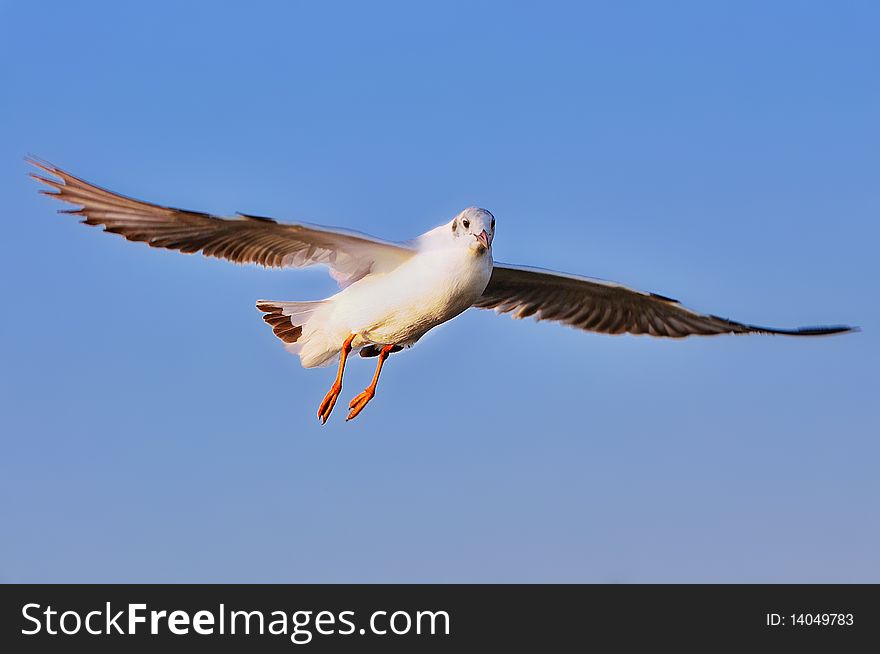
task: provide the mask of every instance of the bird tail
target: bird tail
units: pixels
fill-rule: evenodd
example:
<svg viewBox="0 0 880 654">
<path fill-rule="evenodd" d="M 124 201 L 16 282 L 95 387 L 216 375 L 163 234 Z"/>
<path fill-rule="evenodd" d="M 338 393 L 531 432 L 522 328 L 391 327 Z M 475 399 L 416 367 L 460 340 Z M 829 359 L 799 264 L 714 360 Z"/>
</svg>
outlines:
<svg viewBox="0 0 880 654">
<path fill-rule="evenodd" d="M 308 368 L 327 365 L 332 362 L 339 351 L 341 345 L 334 342 L 323 328 L 326 322 L 326 312 L 321 310 L 329 307 L 329 300 L 302 302 L 291 302 L 259 300 L 256 304 L 257 309 L 264 313 L 263 320 L 271 326 L 275 335 L 282 341 L 286 350 L 299 356 L 302 366 Z"/>
</svg>

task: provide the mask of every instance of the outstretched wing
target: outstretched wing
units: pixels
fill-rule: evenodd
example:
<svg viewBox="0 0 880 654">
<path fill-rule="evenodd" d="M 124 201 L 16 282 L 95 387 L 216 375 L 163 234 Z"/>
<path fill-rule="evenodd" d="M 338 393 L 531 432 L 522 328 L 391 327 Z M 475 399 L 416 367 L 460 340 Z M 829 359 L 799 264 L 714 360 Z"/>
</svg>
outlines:
<svg viewBox="0 0 880 654">
<path fill-rule="evenodd" d="M 538 320 L 551 320 L 584 330 L 610 334 L 626 333 L 678 338 L 693 335 L 761 333 L 800 336 L 825 335 L 853 331 L 849 326 L 804 327 L 792 329 L 777 329 L 749 325 L 710 315 L 699 314 L 684 307 L 675 300 L 660 295 L 638 291 L 612 282 L 533 268 L 495 264 L 487 289 L 474 305 L 479 308 L 494 309 L 501 313 L 511 313 L 514 318 L 533 316 Z"/>
<path fill-rule="evenodd" d="M 222 258 L 238 263 L 250 263 L 279 268 L 298 268 L 319 264 L 328 264 L 331 274 L 341 287 L 348 286 L 371 272 L 384 272 L 395 268 L 412 256 L 415 251 L 406 245 L 380 240 L 358 232 L 301 223 L 283 224 L 269 218 L 240 214 L 236 217 L 226 218 L 143 202 L 114 193 L 89 183 L 47 163 L 30 159 L 29 163 L 60 180 L 35 174 L 30 176 L 53 189 L 41 191 L 47 195 L 81 208 L 62 212 L 84 216 L 83 224 L 104 226 L 104 231 L 120 234 L 129 240 L 145 242 L 150 246 Z"/>
</svg>

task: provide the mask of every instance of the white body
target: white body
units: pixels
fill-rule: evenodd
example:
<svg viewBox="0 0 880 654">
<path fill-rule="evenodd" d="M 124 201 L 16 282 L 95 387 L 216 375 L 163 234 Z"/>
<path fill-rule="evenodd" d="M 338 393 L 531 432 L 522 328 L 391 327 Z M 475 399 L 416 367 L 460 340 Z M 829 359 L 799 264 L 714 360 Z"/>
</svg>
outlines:
<svg viewBox="0 0 880 654">
<path fill-rule="evenodd" d="M 284 347 L 298 355 L 304 368 L 327 365 L 335 360 L 349 335 L 356 335 L 351 345 L 355 349 L 369 345 L 386 345 L 411 346 L 429 330 L 455 317 L 473 305 L 488 285 L 493 265 L 491 248 L 472 247 L 473 240 L 455 240 L 448 238 L 449 225 L 444 225 L 422 236 L 415 244 L 417 253 L 391 271 L 367 275 L 326 300 L 312 303 L 287 303 L 284 312 L 297 325 L 299 316 L 303 329 L 302 338 Z"/>
</svg>

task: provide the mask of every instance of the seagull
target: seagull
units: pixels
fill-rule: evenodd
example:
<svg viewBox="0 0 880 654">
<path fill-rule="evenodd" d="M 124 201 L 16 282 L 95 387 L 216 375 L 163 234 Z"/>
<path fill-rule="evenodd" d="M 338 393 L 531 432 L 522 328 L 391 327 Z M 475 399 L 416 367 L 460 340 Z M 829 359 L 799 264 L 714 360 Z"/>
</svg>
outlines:
<svg viewBox="0 0 880 654">
<path fill-rule="evenodd" d="M 817 336 L 850 332 L 856 329 L 845 325 L 779 329 L 750 325 L 691 310 L 665 295 L 636 290 L 610 281 L 530 267 L 495 263 L 491 254 L 497 220 L 487 209 L 467 207 L 451 220 L 409 241 L 392 242 L 350 230 L 305 223 L 281 223 L 271 218 L 245 214 L 223 217 L 144 202 L 100 188 L 44 161 L 32 158 L 27 161 L 41 171 L 30 176 L 49 187 L 40 192 L 80 208 L 60 211 L 83 217 L 82 223 L 155 247 L 277 268 L 298 268 L 325 264 L 341 291 L 323 300 L 301 302 L 258 300 L 256 306 L 288 352 L 298 355 L 303 368 L 326 366 L 338 361 L 336 378 L 318 408 L 318 419 L 325 424 L 341 393 L 345 364 L 352 353 L 378 359 L 372 382 L 350 402 L 347 420 L 355 418 L 374 397 L 384 363 L 391 354 L 414 345 L 426 332 L 474 307 L 512 315 L 558 322 L 581 330 L 609 334 L 632 334 L 674 338 L 728 334 L 774 334 L 792 336 Z"/>
</svg>

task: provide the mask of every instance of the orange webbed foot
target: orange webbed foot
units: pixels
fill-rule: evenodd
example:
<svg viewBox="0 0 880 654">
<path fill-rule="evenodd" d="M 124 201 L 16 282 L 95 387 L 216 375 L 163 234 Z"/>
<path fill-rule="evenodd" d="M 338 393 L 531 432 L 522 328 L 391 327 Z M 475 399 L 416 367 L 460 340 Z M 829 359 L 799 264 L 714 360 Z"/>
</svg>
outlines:
<svg viewBox="0 0 880 654">
<path fill-rule="evenodd" d="M 325 424 L 331 413 L 342 390 L 342 382 L 346 361 L 351 349 L 351 344 L 355 337 L 352 333 L 345 340 L 340 351 L 340 360 L 336 378 L 333 384 L 321 403 L 319 407 L 317 415 L 322 424 Z"/>
<path fill-rule="evenodd" d="M 322 424 L 325 424 L 331 414 L 341 392 L 341 384 L 334 384 L 325 396 L 319 407 L 317 415 Z"/>
<path fill-rule="evenodd" d="M 345 421 L 349 421 L 355 418 L 365 407 L 375 395 L 375 392 L 373 388 L 367 388 L 352 400 L 349 405 L 350 411 Z"/>
</svg>

